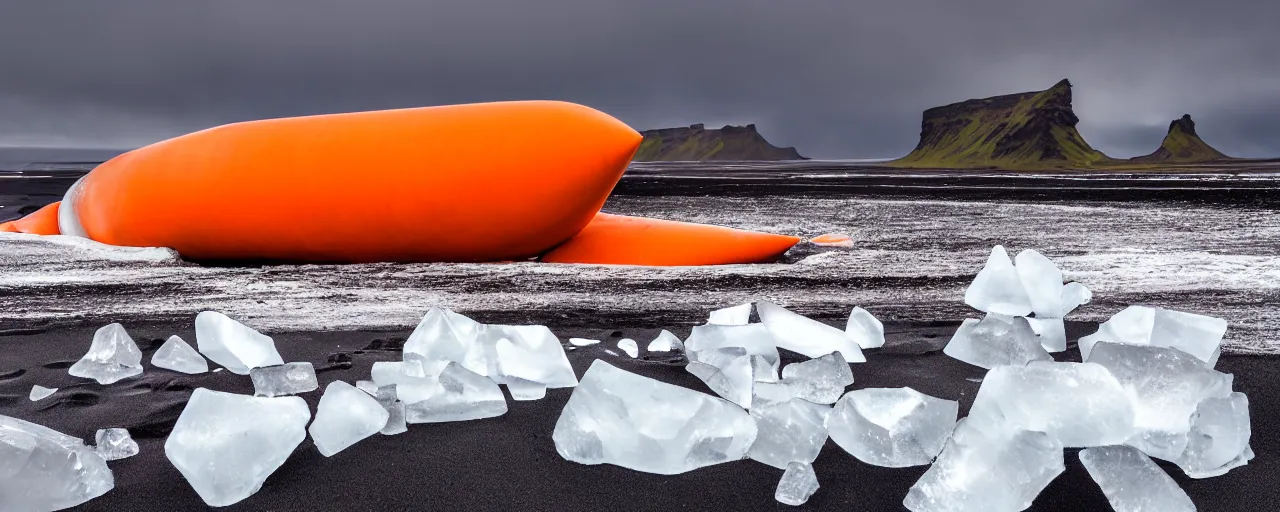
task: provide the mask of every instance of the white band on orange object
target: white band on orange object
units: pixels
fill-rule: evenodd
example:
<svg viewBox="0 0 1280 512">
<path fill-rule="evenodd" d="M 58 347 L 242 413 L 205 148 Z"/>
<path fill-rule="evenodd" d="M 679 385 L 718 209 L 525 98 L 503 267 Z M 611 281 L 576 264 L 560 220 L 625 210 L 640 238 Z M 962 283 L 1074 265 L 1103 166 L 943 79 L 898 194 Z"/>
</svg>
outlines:
<svg viewBox="0 0 1280 512">
<path fill-rule="evenodd" d="M 88 238 L 81 224 L 75 209 L 75 201 L 78 197 L 81 185 L 85 178 L 81 176 L 68 190 L 64 195 L 58 210 L 58 225 L 60 234 Z"/>
</svg>

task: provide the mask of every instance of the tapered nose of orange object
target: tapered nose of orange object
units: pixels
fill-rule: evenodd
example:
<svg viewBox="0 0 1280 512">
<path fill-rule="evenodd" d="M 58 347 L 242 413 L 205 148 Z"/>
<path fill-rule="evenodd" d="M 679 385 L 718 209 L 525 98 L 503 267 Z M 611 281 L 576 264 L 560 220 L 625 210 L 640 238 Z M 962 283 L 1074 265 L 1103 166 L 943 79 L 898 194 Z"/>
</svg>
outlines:
<svg viewBox="0 0 1280 512">
<path fill-rule="evenodd" d="M 0 232 L 15 232 L 42 235 L 55 235 L 60 234 L 58 223 L 58 214 L 60 202 L 54 202 L 20 219 L 0 224 Z"/>
<path fill-rule="evenodd" d="M 567 242 L 544 255 L 540 260 L 545 262 L 659 266 L 687 266 L 755 263 L 774 261 L 799 241 L 797 237 L 741 230 L 718 226 L 609 214 L 601 212 L 579 233 Z"/>
</svg>

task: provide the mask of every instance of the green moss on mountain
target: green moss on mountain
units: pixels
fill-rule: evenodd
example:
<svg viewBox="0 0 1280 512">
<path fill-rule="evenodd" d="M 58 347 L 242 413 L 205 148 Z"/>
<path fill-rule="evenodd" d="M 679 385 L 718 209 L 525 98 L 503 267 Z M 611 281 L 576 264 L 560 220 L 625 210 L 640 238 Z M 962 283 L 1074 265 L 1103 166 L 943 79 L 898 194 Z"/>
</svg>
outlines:
<svg viewBox="0 0 1280 512">
<path fill-rule="evenodd" d="M 1203 141 L 1196 132 L 1194 122 L 1188 114 L 1170 124 L 1169 130 L 1160 147 L 1151 154 L 1130 159 L 1133 163 L 1199 163 L 1226 160 L 1230 158 Z"/>
<path fill-rule="evenodd" d="M 781 148 L 772 145 L 757 132 L 755 125 L 739 126 L 726 126 L 720 129 L 705 129 L 701 123 L 687 127 L 642 131 L 643 140 L 634 161 L 757 161 L 796 160 L 805 159 L 793 147 Z"/>
<path fill-rule="evenodd" d="M 1116 161 L 1092 148 L 1076 130 L 1079 120 L 1072 110 L 1071 83 L 1065 79 L 1047 90 L 972 100 L 925 110 L 919 144 L 909 155 L 888 164 L 893 166 L 925 168 L 990 168 L 1013 169 L 1079 168 L 1112 164 Z"/>
</svg>

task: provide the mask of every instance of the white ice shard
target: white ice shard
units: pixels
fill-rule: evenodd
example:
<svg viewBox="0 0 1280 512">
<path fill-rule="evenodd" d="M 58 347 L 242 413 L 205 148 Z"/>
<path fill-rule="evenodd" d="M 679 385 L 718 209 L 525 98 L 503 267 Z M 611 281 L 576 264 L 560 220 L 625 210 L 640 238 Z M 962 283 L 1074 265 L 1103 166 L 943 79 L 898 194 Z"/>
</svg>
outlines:
<svg viewBox="0 0 1280 512">
<path fill-rule="evenodd" d="M 1171 348 L 1101 342 L 1094 346 L 1087 361 L 1104 367 L 1120 384 L 1134 408 L 1135 434 L 1127 443 L 1154 457 L 1176 462 L 1187 447 L 1192 417 L 1201 401 L 1207 398 L 1222 398 L 1230 396 L 1233 376 L 1210 369 L 1190 354 Z"/>
<path fill-rule="evenodd" d="M 489 377 L 504 385 L 510 377 L 543 384 L 551 389 L 577 386 L 577 378 L 557 337 L 546 326 L 534 325 L 513 326 L 505 325 L 486 325 L 480 342 L 492 351 L 493 357 L 489 360 L 488 373 L 476 372 Z"/>
<path fill-rule="evenodd" d="M 402 433 L 407 431 L 407 426 L 405 410 L 405 403 L 398 401 L 395 386 L 386 386 L 381 388 L 377 388 L 373 395 L 381 406 L 388 412 L 388 418 L 385 425 L 379 432 L 384 435 L 393 435 Z"/>
<path fill-rule="evenodd" d="M 372 381 L 361 380 L 356 382 L 356 387 L 372 396 L 377 396 L 380 388 Z M 388 386 L 394 392 L 396 386 Z"/>
<path fill-rule="evenodd" d="M 752 407 L 753 387 L 756 377 L 756 369 L 751 358 L 763 356 L 748 354 L 742 346 L 716 349 L 699 351 L 697 360 L 691 360 L 686 366 L 686 370 L 699 378 L 716 394 L 744 408 Z"/>
<path fill-rule="evenodd" d="M 1064 317 L 1071 312 L 1080 306 L 1089 303 L 1092 299 L 1092 292 L 1081 283 L 1073 282 L 1065 285 L 1062 292 L 1062 310 L 1058 317 Z"/>
<path fill-rule="evenodd" d="M 372 364 L 371 375 L 373 383 L 376 387 L 392 386 L 407 383 L 413 380 L 427 377 L 421 361 L 411 358 L 404 361 L 396 362 L 376 362 Z"/>
<path fill-rule="evenodd" d="M 910 489 L 903 503 L 906 508 L 914 512 L 955 512 L 1020 511 L 1029 508 L 1037 495 L 1058 475 L 1065 470 L 1062 445 L 1045 433 L 1004 428 L 991 429 L 971 426 L 967 418 L 958 422 L 952 436 L 935 462 Z"/>
<path fill-rule="evenodd" d="M 1001 366 L 991 369 L 984 378 L 967 418 L 971 426 L 991 429 L 1010 428 L 1044 432 L 1066 447 L 1083 447 L 1122 444 L 1135 434 L 1135 416 L 1134 407 L 1118 380 L 1104 367 L 1095 363 L 1034 362 L 1026 366 Z"/>
<path fill-rule="evenodd" d="M 777 380 L 777 371 L 780 359 L 775 340 L 762 323 L 734 326 L 712 325 L 694 326 L 685 344 L 686 353 L 690 361 L 713 363 L 710 354 L 717 349 L 739 347 L 743 349 L 747 355 L 761 355 L 771 370 L 772 376 L 760 376 L 757 371 L 756 380 Z"/>
<path fill-rule="evenodd" d="M 308 362 L 294 362 L 281 365 L 252 368 L 249 373 L 255 390 L 255 396 L 274 397 L 314 391 L 319 388 L 318 381 L 313 365 Z"/>
<path fill-rule="evenodd" d="M 380 431 L 387 424 L 390 414 L 375 398 L 343 381 L 335 381 L 327 385 L 318 404 L 314 420 L 308 430 L 319 452 L 326 457 L 330 457 L 364 439 Z"/>
<path fill-rule="evenodd" d="M 111 461 L 131 457 L 139 453 L 139 446 L 132 438 L 126 428 L 110 428 L 108 429 L 99 429 L 95 435 L 95 450 L 104 460 Z"/>
<path fill-rule="evenodd" d="M 1247 464 L 1254 456 L 1250 446 L 1251 429 L 1247 396 L 1238 392 L 1226 397 L 1214 397 L 1203 400 L 1192 417 L 1188 444 L 1185 450 L 1175 462 L 1192 478 L 1208 478 L 1222 475 L 1234 468 Z"/>
<path fill-rule="evenodd" d="M 782 402 L 796 398 L 819 404 L 834 404 L 844 393 L 845 388 L 855 381 L 849 365 L 837 351 L 827 355 L 807 361 L 789 364 L 782 370 L 782 379 L 775 383 L 757 383 L 755 392 L 757 397 L 770 402 Z"/>
<path fill-rule="evenodd" d="M 528 381 L 513 377 L 508 377 L 506 385 L 513 399 L 519 401 L 526 401 L 539 400 L 545 397 L 547 388 L 544 384 Z"/>
<path fill-rule="evenodd" d="M 29 394 L 29 400 L 33 402 L 41 400 L 50 396 L 60 388 L 48 388 L 35 384 Z"/>
<path fill-rule="evenodd" d="M 474 420 L 499 416 L 507 412 L 507 406 L 504 395 L 498 385 L 491 380 L 472 371 L 455 362 L 449 362 L 438 376 L 438 391 L 425 399 L 413 402 L 405 402 L 406 421 L 411 424 Z"/>
<path fill-rule="evenodd" d="M 1135 448 L 1126 446 L 1106 446 L 1081 450 L 1079 458 L 1092 478 L 1101 488 L 1115 512 L 1196 512 L 1195 505 L 1177 483 L 1147 456 Z"/>
<path fill-rule="evenodd" d="M 790 462 L 813 463 L 829 436 L 824 424 L 831 407 L 797 399 L 781 403 L 757 405 L 751 409 L 750 414 L 757 427 L 757 437 L 747 453 L 749 458 L 780 469 L 786 469 Z"/>
<path fill-rule="evenodd" d="M 629 338 L 623 338 L 617 344 L 618 348 L 632 358 L 637 358 L 639 355 L 639 349 L 636 341 Z"/>
<path fill-rule="evenodd" d="M 866 310 L 856 306 L 852 311 L 845 330 L 847 336 L 855 341 L 862 349 L 877 348 L 883 346 L 885 342 L 883 324 Z"/>
<path fill-rule="evenodd" d="M 252 368 L 284 364 L 271 337 L 262 334 L 257 331 L 218 312 L 205 311 L 198 314 L 196 320 L 196 333 L 197 347 L 204 356 L 234 373 L 246 376 Z"/>
<path fill-rule="evenodd" d="M 600 340 L 591 339 L 583 338 L 570 338 L 569 343 L 574 346 L 579 346 L 577 347 L 593 345 L 600 343 Z"/>
<path fill-rule="evenodd" d="M 187 374 L 197 374 L 209 372 L 208 363 L 201 354 L 178 336 L 173 335 L 154 353 L 150 363 L 154 366 Z"/>
<path fill-rule="evenodd" d="M 1063 275 L 1057 265 L 1037 251 L 1028 249 L 1020 252 L 1015 259 L 1016 272 L 1030 303 L 1032 311 L 1039 317 L 1063 317 Z"/>
<path fill-rule="evenodd" d="M 1081 338 L 1079 342 L 1082 357 L 1087 359 L 1095 344 L 1102 341 L 1138 345 L 1146 345 L 1175 348 L 1192 355 L 1206 364 L 1215 363 L 1228 323 L 1223 319 L 1201 315 L 1143 306 L 1130 306 L 1115 315 L 1101 325 L 1097 333 Z"/>
<path fill-rule="evenodd" d="M 1067 343 L 1064 320 L 1061 318 L 1026 318 L 1033 331 L 1038 336 L 1042 347 L 1049 353 L 1057 353 L 1066 351 Z"/>
<path fill-rule="evenodd" d="M 43 426 L 6 416 L 0 414 L 0 511 L 44 511 L 61 510 L 79 505 L 104 494 L 114 488 L 114 476 L 104 460 L 80 439 L 66 435 Z"/>
<path fill-rule="evenodd" d="M 943 350 L 946 355 L 973 365 L 989 369 L 999 365 L 1025 365 L 1033 361 L 1048 361 L 1053 359 L 1042 345 L 1026 318 L 1020 317 L 1012 317 L 991 313 L 982 320 L 966 319 Z"/>
<path fill-rule="evenodd" d="M 483 347 L 477 343 L 484 325 L 469 318 L 445 308 L 431 307 L 407 340 L 403 348 L 405 354 L 417 354 L 428 360 L 444 360 L 457 362 L 474 370 L 487 368 Z"/>
<path fill-rule="evenodd" d="M 306 426 L 311 417 L 308 406 L 302 398 L 292 396 L 271 398 L 232 394 L 197 387 L 183 410 L 165 443 L 165 455 L 209 506 L 226 506 L 239 502 L 257 492 L 269 476 L 280 467 L 306 437 Z"/>
<path fill-rule="evenodd" d="M 925 395 L 911 388 L 868 388 L 851 391 L 837 402 L 826 424 L 831 437 L 839 446 L 863 462 L 882 467 L 904 467 L 928 464 L 939 454 L 956 424 L 959 406 L 958 402 Z"/>
<path fill-rule="evenodd" d="M 681 340 L 674 334 L 667 330 L 662 330 L 658 336 L 647 345 L 647 352 L 666 352 L 683 350 L 684 346 Z"/>
<path fill-rule="evenodd" d="M 79 360 L 69 368 L 68 373 L 73 376 L 92 379 L 103 385 L 114 383 L 120 380 L 142 374 L 143 370 L 141 363 L 142 355 L 140 350 L 121 324 L 114 323 L 101 328 L 96 331 L 89 351 Z"/>
<path fill-rule="evenodd" d="M 818 321 L 807 318 L 767 301 L 757 301 L 756 307 L 762 322 L 775 340 L 777 347 L 787 349 L 812 358 L 821 356 L 836 351 L 840 352 L 847 362 L 858 363 L 866 361 L 858 343 L 846 332 Z"/>
<path fill-rule="evenodd" d="M 793 462 L 788 464 L 775 492 L 775 500 L 786 505 L 795 506 L 803 505 L 820 488 L 815 473 L 810 463 Z"/>
<path fill-rule="evenodd" d="M 571 396 L 556 424 L 552 437 L 558 453 L 567 460 L 585 464 L 611 464 L 643 472 L 668 475 L 682 473 L 715 464 L 743 459 L 757 436 L 757 427 L 751 417 L 736 405 L 715 397 L 627 372 L 596 359 Z"/>
<path fill-rule="evenodd" d="M 745 325 L 749 323 L 750 315 L 752 311 L 752 303 L 747 303 L 738 306 L 723 308 L 712 311 L 709 316 L 708 324 L 719 325 Z"/>
<path fill-rule="evenodd" d="M 1032 312 L 1032 305 L 1016 268 L 1003 247 L 997 244 L 993 249 L 984 267 L 977 275 L 965 294 L 965 303 L 981 311 L 1009 316 L 1026 316 Z"/>
</svg>

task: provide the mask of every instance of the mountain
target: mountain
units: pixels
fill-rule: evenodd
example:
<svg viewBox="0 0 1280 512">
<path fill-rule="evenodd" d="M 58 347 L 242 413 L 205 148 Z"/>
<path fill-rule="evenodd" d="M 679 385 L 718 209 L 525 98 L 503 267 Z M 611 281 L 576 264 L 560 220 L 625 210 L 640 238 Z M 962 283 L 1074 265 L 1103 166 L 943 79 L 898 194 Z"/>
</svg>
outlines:
<svg viewBox="0 0 1280 512">
<path fill-rule="evenodd" d="M 1226 160 L 1230 158 L 1203 141 L 1196 132 L 1194 122 L 1189 114 L 1171 122 L 1169 130 L 1160 147 L 1154 152 L 1148 155 L 1130 159 L 1130 162 L 1141 163 L 1196 163 Z"/>
<path fill-rule="evenodd" d="M 924 112 L 919 144 L 909 155 L 888 164 L 901 167 L 1033 169 L 1090 167 L 1109 164 L 1116 161 L 1092 148 L 1076 130 L 1079 120 L 1072 110 L 1071 83 L 1066 78 L 1047 90 L 977 99 L 929 109 Z"/>
<path fill-rule="evenodd" d="M 755 125 L 739 126 L 725 126 L 719 129 L 705 129 L 703 124 L 695 124 L 688 127 L 648 130 L 641 132 L 644 138 L 634 160 L 639 161 L 750 161 L 805 160 L 793 147 L 781 148 L 774 146 L 758 133 Z"/>
</svg>

